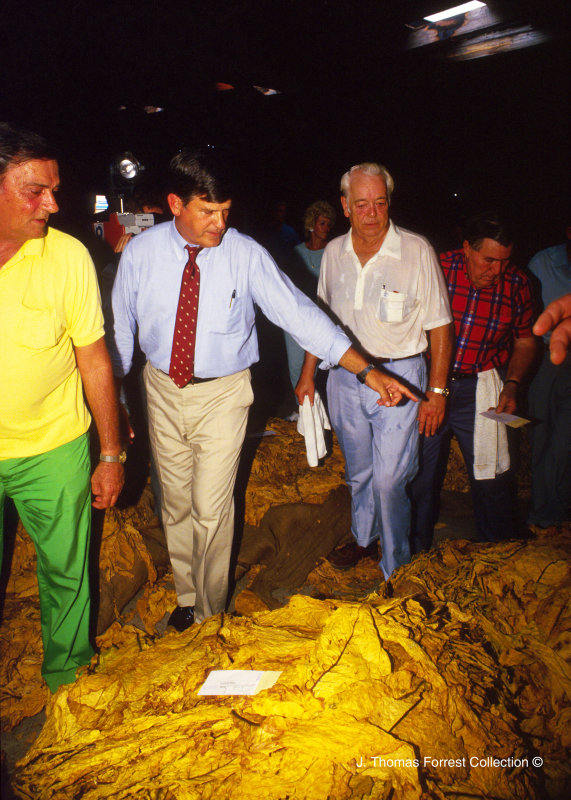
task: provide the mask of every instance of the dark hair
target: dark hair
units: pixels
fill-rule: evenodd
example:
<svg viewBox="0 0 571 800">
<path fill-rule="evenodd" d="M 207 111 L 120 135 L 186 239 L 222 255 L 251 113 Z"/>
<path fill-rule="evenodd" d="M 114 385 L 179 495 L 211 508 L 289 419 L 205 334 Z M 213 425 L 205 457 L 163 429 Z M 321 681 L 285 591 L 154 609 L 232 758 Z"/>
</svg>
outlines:
<svg viewBox="0 0 571 800">
<path fill-rule="evenodd" d="M 464 227 L 464 237 L 473 249 L 479 250 L 484 239 L 488 238 L 493 240 L 505 247 L 512 245 L 514 240 L 513 233 L 510 222 L 498 211 L 494 210 L 477 214 L 468 219 Z"/>
<path fill-rule="evenodd" d="M 194 150 L 184 149 L 178 152 L 170 162 L 168 180 L 168 191 L 180 197 L 184 204 L 190 201 L 192 197 L 200 197 L 211 203 L 222 203 L 232 199 L 234 192 L 233 181 L 229 165 L 218 150 L 213 148 L 202 150 Z"/>
<path fill-rule="evenodd" d="M 57 158 L 56 150 L 41 136 L 29 131 L 13 127 L 7 123 L 0 122 L 0 179 L 12 165 L 17 165 L 32 160 L 52 160 Z"/>
</svg>

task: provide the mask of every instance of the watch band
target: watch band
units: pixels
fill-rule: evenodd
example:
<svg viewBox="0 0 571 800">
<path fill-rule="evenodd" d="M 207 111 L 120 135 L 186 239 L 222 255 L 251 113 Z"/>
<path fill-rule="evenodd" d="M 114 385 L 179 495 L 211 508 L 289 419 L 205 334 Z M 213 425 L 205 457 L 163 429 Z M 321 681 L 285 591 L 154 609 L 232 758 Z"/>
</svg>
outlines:
<svg viewBox="0 0 571 800">
<path fill-rule="evenodd" d="M 364 385 L 366 381 L 366 377 L 371 370 L 375 369 L 375 366 L 372 364 L 368 364 L 362 371 L 356 374 L 357 380 Z"/>
<path fill-rule="evenodd" d="M 439 394 L 445 397 L 445 398 L 449 396 L 450 394 L 450 389 L 447 387 L 442 388 L 438 387 L 429 386 L 426 391 L 430 391 L 434 393 Z"/>
<path fill-rule="evenodd" d="M 100 454 L 99 459 L 101 462 L 114 463 L 120 463 L 122 464 L 126 462 L 127 456 L 126 451 L 122 450 L 119 454 L 114 456 L 108 455 L 104 455 Z"/>
</svg>

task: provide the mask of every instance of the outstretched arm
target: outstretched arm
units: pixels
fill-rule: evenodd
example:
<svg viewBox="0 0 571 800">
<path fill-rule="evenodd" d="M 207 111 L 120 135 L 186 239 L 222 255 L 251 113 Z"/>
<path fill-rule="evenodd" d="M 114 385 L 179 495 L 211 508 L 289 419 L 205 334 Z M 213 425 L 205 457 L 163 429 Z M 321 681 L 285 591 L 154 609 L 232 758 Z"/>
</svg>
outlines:
<svg viewBox="0 0 571 800">
<path fill-rule="evenodd" d="M 417 402 L 418 398 L 402 383 L 392 376 L 375 367 L 367 375 L 364 383 L 379 394 L 378 404 L 385 406 L 395 406 L 405 397 Z M 340 359 L 339 364 L 348 371 L 354 374 L 361 372 L 368 364 L 367 360 L 351 346 Z"/>
<path fill-rule="evenodd" d="M 364 383 L 379 394 L 378 405 L 395 406 L 405 397 L 417 402 L 418 398 L 402 383 L 392 376 L 375 367 L 367 375 Z M 302 405 L 304 397 L 308 395 L 312 404 L 313 402 L 315 386 L 313 378 L 318 359 L 310 353 L 306 353 L 301 375 L 295 390 L 298 401 Z M 343 355 L 338 364 L 353 374 L 359 374 L 368 364 L 367 360 L 351 346 Z"/>
</svg>

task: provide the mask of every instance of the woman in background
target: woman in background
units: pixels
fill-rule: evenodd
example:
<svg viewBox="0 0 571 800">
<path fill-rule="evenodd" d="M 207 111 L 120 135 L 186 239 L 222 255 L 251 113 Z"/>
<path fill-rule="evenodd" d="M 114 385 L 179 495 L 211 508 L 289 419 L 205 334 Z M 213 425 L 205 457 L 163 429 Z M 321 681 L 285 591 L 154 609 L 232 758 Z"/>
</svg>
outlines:
<svg viewBox="0 0 571 800">
<path fill-rule="evenodd" d="M 293 248 L 293 259 L 292 270 L 288 272 L 294 283 L 312 299 L 316 299 L 318 281 L 322 256 L 330 233 L 335 223 L 336 213 L 332 206 L 326 201 L 316 201 L 306 209 L 303 220 L 306 241 Z M 294 389 L 298 381 L 305 353 L 290 335 L 285 332 L 285 339 L 290 379 Z"/>
</svg>

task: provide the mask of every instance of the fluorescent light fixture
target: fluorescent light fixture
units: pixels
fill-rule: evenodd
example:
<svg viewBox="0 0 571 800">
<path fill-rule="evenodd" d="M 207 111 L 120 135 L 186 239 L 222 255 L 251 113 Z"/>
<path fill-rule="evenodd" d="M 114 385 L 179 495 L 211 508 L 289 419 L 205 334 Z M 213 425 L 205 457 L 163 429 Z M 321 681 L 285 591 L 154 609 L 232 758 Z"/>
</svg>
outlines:
<svg viewBox="0 0 571 800">
<path fill-rule="evenodd" d="M 105 195 L 96 195 L 94 212 L 97 214 L 107 210 L 108 206 L 108 202 Z"/>
<path fill-rule="evenodd" d="M 478 0 L 472 0 L 460 5 L 437 13 L 430 16 L 424 17 L 424 19 L 430 22 L 436 22 L 481 8 L 487 4 Z"/>
</svg>

